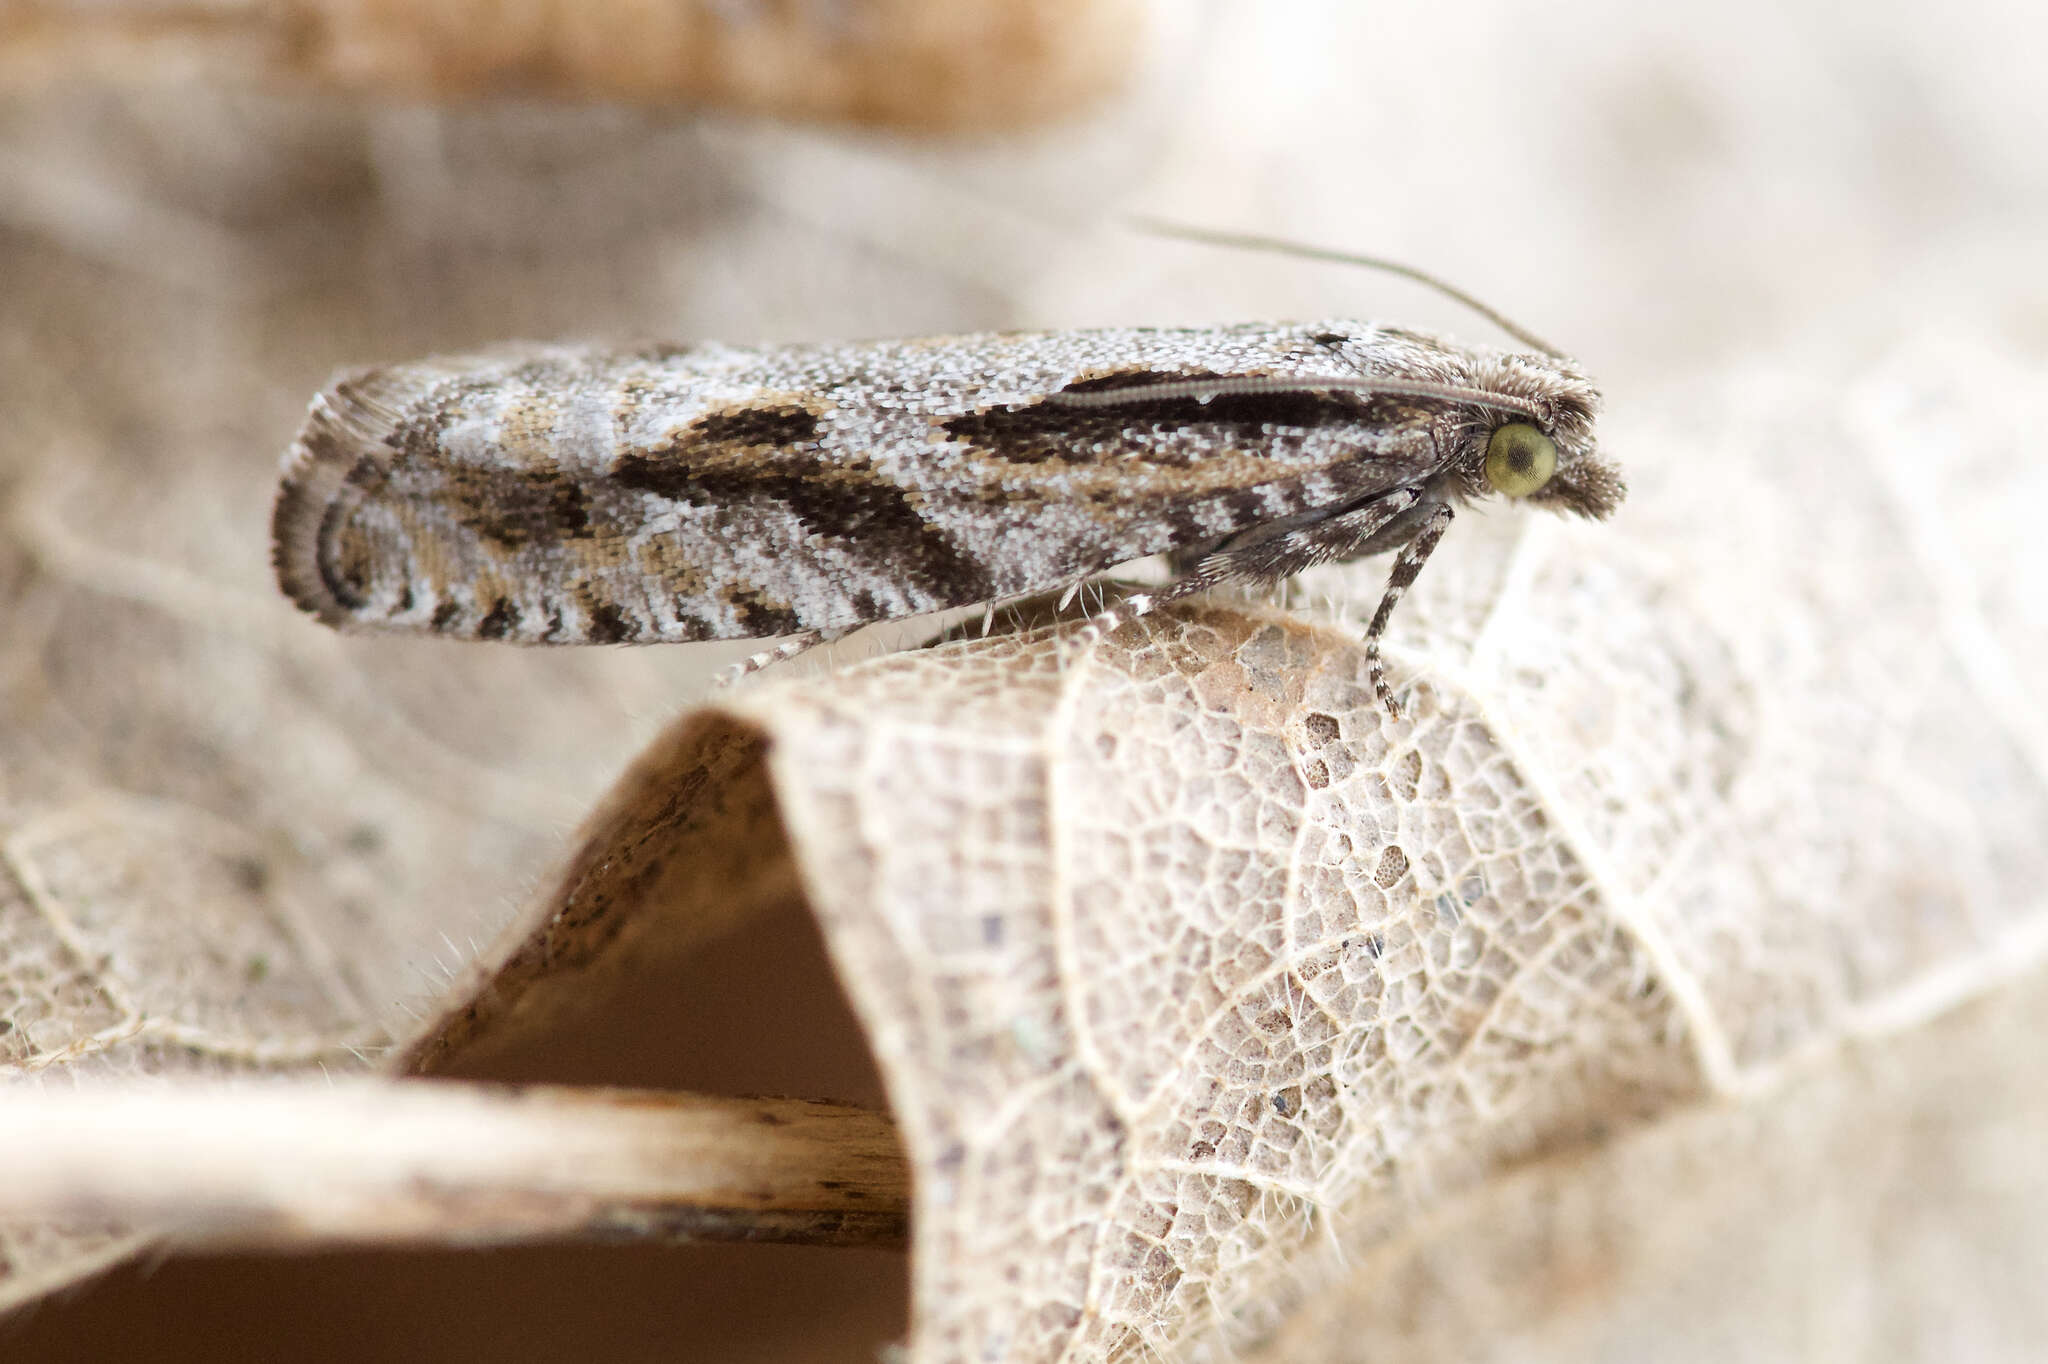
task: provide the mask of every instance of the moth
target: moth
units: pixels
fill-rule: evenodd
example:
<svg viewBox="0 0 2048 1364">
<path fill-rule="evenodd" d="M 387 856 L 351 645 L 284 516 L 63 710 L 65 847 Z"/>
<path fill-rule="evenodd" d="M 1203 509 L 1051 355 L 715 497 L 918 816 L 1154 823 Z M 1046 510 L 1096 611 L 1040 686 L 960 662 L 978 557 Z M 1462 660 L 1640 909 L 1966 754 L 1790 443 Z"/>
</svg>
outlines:
<svg viewBox="0 0 2048 1364">
<path fill-rule="evenodd" d="M 1365 641 L 1376 695 L 1395 712 L 1378 649 L 1394 607 L 1464 502 L 1495 495 L 1598 519 L 1623 499 L 1621 472 L 1595 450 L 1596 387 L 1572 362 L 1556 355 L 1468 347 L 1397 327 L 1342 320 L 1184 329 L 1121 328 L 790 346 L 531 347 L 371 369 L 343 376 L 318 395 L 284 462 L 273 527 L 276 575 L 291 600 L 330 626 L 538 644 L 603 644 L 792 637 L 763 661 L 870 623 L 1071 588 L 1121 563 L 1165 552 L 1176 576 L 1158 591 L 1126 597 L 1114 614 L 1126 619 L 1226 581 L 1273 582 L 1324 562 L 1399 550 Z"/>
</svg>

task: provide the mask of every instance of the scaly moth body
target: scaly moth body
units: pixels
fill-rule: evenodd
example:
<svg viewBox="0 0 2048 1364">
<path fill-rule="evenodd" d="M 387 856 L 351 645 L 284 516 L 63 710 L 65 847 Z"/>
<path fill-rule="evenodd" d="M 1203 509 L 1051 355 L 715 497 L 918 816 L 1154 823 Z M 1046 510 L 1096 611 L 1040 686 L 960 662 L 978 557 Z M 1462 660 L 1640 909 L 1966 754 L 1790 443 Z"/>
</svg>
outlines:
<svg viewBox="0 0 2048 1364">
<path fill-rule="evenodd" d="M 1126 600 L 1126 616 L 1226 580 L 1275 580 L 1321 562 L 1401 549 L 1368 639 L 1379 694 L 1392 706 L 1376 651 L 1388 615 L 1461 502 L 1499 492 L 1560 511 L 1604 518 L 1625 494 L 1620 471 L 1595 449 L 1596 388 L 1562 357 L 1461 346 L 1405 329 L 1347 321 L 1217 327 L 984 334 L 869 343 L 773 346 L 535 347 L 371 369 L 342 377 L 317 397 L 285 464 L 274 520 L 274 561 L 285 592 L 320 620 L 343 629 L 418 632 L 525 643 L 635 643 L 788 636 L 815 641 L 867 623 L 1059 589 L 1134 558 L 1169 552 L 1182 575 L 1165 589 Z"/>
</svg>

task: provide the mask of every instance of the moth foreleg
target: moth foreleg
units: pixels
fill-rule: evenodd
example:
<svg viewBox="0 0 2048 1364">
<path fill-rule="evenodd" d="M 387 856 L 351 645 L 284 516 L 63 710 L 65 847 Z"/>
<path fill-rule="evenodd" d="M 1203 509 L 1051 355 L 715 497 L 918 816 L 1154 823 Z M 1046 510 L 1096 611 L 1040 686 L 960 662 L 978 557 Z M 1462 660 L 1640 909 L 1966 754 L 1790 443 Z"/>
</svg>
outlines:
<svg viewBox="0 0 2048 1364">
<path fill-rule="evenodd" d="M 1202 564 L 1201 573 L 1221 568 L 1228 577 L 1270 579 L 1290 576 L 1320 564 L 1375 553 L 1400 543 L 1401 549 L 1390 572 L 1388 585 L 1365 635 L 1368 672 L 1377 698 L 1396 719 L 1400 713 L 1385 679 L 1381 642 L 1397 602 L 1417 575 L 1454 517 L 1450 503 L 1434 500 L 1413 489 L 1400 489 L 1337 515 L 1281 531 L 1228 543 Z"/>
<path fill-rule="evenodd" d="M 1435 504 L 1422 502 L 1419 491 L 1403 487 L 1376 497 L 1372 501 L 1312 520 L 1252 530 L 1226 541 L 1202 561 L 1195 572 L 1218 581 L 1229 579 L 1269 581 L 1289 577 L 1316 566 L 1383 550 L 1413 537 Z"/>
<path fill-rule="evenodd" d="M 1453 519 L 1453 507 L 1447 502 L 1436 504 L 1413 538 L 1403 545 L 1394 562 L 1383 596 L 1368 628 L 1365 639 L 1369 675 L 1376 695 L 1393 718 L 1400 719 L 1400 711 L 1385 680 L 1381 648 L 1381 640 L 1397 603 L 1416 577 Z"/>
<path fill-rule="evenodd" d="M 1313 522 L 1245 533 L 1221 545 L 1190 571 L 1157 592 L 1132 594 L 1091 622 L 1096 631 L 1106 633 L 1165 604 L 1232 580 L 1276 581 L 1322 564 L 1377 552 L 1401 544 L 1385 591 L 1364 637 L 1369 677 L 1376 697 L 1397 720 L 1401 714 L 1386 681 L 1381 642 L 1399 599 L 1414 581 L 1454 517 L 1450 503 L 1427 498 L 1417 489 L 1398 489 L 1365 504 Z"/>
</svg>

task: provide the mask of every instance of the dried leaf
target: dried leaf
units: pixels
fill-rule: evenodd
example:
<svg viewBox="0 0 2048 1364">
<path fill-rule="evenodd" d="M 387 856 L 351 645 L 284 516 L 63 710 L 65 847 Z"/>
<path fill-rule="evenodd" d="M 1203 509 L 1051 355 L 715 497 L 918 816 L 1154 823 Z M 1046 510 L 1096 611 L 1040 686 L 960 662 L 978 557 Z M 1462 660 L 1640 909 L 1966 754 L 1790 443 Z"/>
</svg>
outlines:
<svg viewBox="0 0 2048 1364">
<path fill-rule="evenodd" d="M 692 103 L 791 117 L 933 129 L 1004 129 L 1026 122 L 1068 117 L 1125 82 L 1138 46 L 1141 8 L 1129 0 L 876 0 L 855 7 L 711 3 L 704 0 L 507 7 L 493 0 L 296 0 L 284 4 L 154 3 L 79 4 L 72 0 L 15 0 L 0 16 L 0 81 L 41 83 L 82 71 L 161 78 L 166 72 L 410 97 L 453 98 L 488 92 L 651 103 Z"/>
<path fill-rule="evenodd" d="M 1570 836 L 1623 872 L 1667 865 L 1629 905 L 1712 968 L 1651 977 L 1657 992 L 1694 982 L 1706 1027 L 1640 1050 L 1693 1084 L 1621 1142 L 1571 1146 L 1572 1099 L 1614 1070 L 1554 1082 L 1552 1157 L 1448 1173 L 1317 1217 L 1352 1258 L 1345 1280 L 1283 1241 L 1183 1296 L 1273 1277 L 1278 1294 L 1232 1330 L 1303 1305 L 1265 1345 L 1269 1357 L 1538 1358 L 1695 1354 L 1967 1353 L 2001 1322 L 2008 1358 L 2038 1355 L 2042 1321 L 2039 990 L 1913 1026 L 2037 961 L 2033 705 L 2043 673 L 2033 414 L 2039 372 L 2000 356 L 2039 337 L 2023 222 L 2041 187 L 2027 139 L 2041 89 L 2008 61 L 2035 20 L 2008 6 L 1888 28 L 1854 19 L 1807 30 L 1765 5 L 1674 35 L 1587 8 L 1496 14 L 1476 48 L 1422 13 L 1400 23 L 1338 5 L 1281 20 L 1247 7 L 1168 60 L 1149 110 L 1029 145 L 910 148 L 544 107 L 367 113 L 221 93 L 70 92 L 1 109 L 0 490 L 0 831 L 33 854 L 35 897 L 0 848 L 0 992 L 15 1088 L 143 1070 L 201 1074 L 356 1062 L 341 1046 L 375 1028 L 405 1042 L 441 1008 L 576 815 L 705 664 L 689 650 L 572 658 L 327 640 L 273 600 L 260 543 L 274 454 L 329 369 L 526 335 L 824 336 L 1353 312 L 1463 330 L 1469 322 L 1378 284 L 1089 234 L 1143 182 L 1143 208 L 1393 252 L 1478 285 L 1583 350 L 1611 387 L 1606 437 L 1638 482 L 1627 520 L 1570 551 L 1573 571 L 1663 586 L 1654 610 L 1522 625 L 1521 558 L 1559 565 L 1546 538 L 1491 549 L 1461 520 L 1405 654 L 1450 709 L 1499 700 L 1461 687 L 1459 659 L 1494 658 L 1517 705 L 1485 719 L 1521 775 L 1549 775 L 1596 836 Z M 477 1004 L 541 1023 L 634 946 L 692 933 L 796 885 L 802 853 L 724 847 L 721 865 L 753 888 L 730 903 L 651 913 L 623 882 L 587 940 L 569 926 Z M 1690 621 L 1723 646 L 1642 684 L 1684 698 L 1682 731 L 1618 740 L 1606 690 L 1560 692 L 1594 642 L 1649 666 Z M 8 1229 L 0 1303 L 73 1281 L 130 1244 L 99 1229 Z M 995 1257 L 948 1268 L 920 1260 L 921 1350 L 1012 1310 Z M 1840 383 L 1843 362 L 1932 308 L 1998 343 L 1911 351 L 1861 391 Z M 1572 232 L 1475 231 L 1471 196 L 1440 193 L 1446 147 L 1467 183 L 1512 187 L 1523 212 Z M 739 764 L 720 798 L 768 810 L 726 823 L 787 846 L 772 768 Z M 1790 1247 L 1737 1275 L 1742 1233 L 1775 1230 Z M 1047 1290 L 1125 1291 L 1104 1258 Z M 1737 348 L 1769 357 L 1720 383 L 1689 372 Z M 1544 1148 L 1509 1112 L 1480 1152 Z M 494 1036 L 475 1025 L 422 1043 L 423 1061 Z M 1163 1316 L 1197 1350 L 1213 1338 L 1169 1295 Z M 657 1294 L 635 1330 L 683 1318 L 682 1294 Z M 1285 627 L 1279 642 L 1323 654 L 1349 638 Z M 1448 49 L 1473 78 L 1383 55 Z M 1529 116 L 1528 55 L 1542 49 L 1544 116 Z M 1776 349 L 1792 318 L 1825 331 L 1805 350 Z M 438 1297 L 431 1322 L 450 1335 L 480 1328 Z M 1243 218 L 1217 187 L 1261 186 Z M 1730 1083 L 1744 1104 L 1682 1100 Z M 952 1305 L 931 1291 L 949 1273 L 970 1297 Z M 283 1294 L 273 1323 L 314 1315 Z M 692 897 L 690 867 L 654 879 Z M 1761 31 L 1783 62 L 1752 63 Z M 728 741 L 761 743 L 751 714 Z"/>
<path fill-rule="evenodd" d="M 689 868 L 748 847 L 770 868 L 793 859 L 881 1063 L 916 1173 L 915 1359 L 1188 1358 L 1241 1348 L 1281 1323 L 1350 1256 L 1398 1245 L 1437 1204 L 1628 1129 L 1767 1094 L 1857 1038 L 1911 1026 L 2039 962 L 2048 864 L 2048 746 L 2022 698 L 2048 681 L 2041 640 L 1999 584 L 2047 580 L 2037 550 L 2004 531 L 2044 474 L 2002 467 L 2028 377 L 1989 356 L 1927 344 L 1850 394 L 1729 387 L 1712 422 L 1634 435 L 1660 467 L 1615 529 L 1513 517 L 1459 539 L 1404 626 L 1411 717 L 1392 725 L 1374 704 L 1356 634 L 1262 607 L 1193 610 L 1094 645 L 1056 628 L 963 641 L 750 692 L 683 723 L 639 761 L 547 906 L 544 940 L 643 914 L 702 915 L 712 893 Z M 1706 522 L 1682 477 L 1703 468 L 1744 494 Z M 1372 605 L 1377 572 L 1365 566 L 1325 578 L 1346 608 Z"/>
</svg>

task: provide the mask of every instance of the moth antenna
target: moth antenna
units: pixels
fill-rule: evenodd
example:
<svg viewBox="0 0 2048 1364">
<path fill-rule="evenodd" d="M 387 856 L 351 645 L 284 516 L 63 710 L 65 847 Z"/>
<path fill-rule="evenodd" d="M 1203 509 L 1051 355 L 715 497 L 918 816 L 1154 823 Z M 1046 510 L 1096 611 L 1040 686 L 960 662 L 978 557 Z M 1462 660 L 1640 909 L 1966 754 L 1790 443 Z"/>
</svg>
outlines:
<svg viewBox="0 0 2048 1364">
<path fill-rule="evenodd" d="M 1554 415 L 1541 403 L 1513 395 L 1452 384 L 1390 376 L 1319 376 L 1307 379 L 1270 375 L 1181 380 L 1134 386 L 1051 393 L 1043 399 L 1048 404 L 1080 408 L 1125 405 L 1135 402 L 1194 398 L 1201 401 L 1229 395 L 1343 391 L 1371 395 L 1398 395 L 1428 397 L 1509 411 L 1546 427 Z"/>
<path fill-rule="evenodd" d="M 1314 246 L 1259 234 L 1229 232 L 1189 226 L 1141 215 L 1127 219 L 1137 230 L 1198 243 L 1240 249 L 1264 251 L 1305 259 L 1360 266 L 1398 275 L 1429 287 L 1480 315 L 1523 344 L 1560 360 L 1568 356 L 1468 293 L 1431 274 L 1397 261 Z"/>
</svg>

